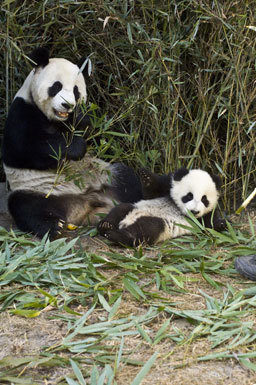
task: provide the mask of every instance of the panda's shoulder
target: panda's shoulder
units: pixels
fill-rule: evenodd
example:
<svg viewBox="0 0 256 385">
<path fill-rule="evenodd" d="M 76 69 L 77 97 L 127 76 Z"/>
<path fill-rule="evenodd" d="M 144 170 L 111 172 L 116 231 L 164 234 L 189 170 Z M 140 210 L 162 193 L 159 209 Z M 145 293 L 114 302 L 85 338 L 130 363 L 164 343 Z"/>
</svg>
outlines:
<svg viewBox="0 0 256 385">
<path fill-rule="evenodd" d="M 23 117 L 27 119 L 35 119 L 42 115 L 42 114 L 38 108 L 33 104 L 26 100 L 22 97 L 15 97 L 11 105 L 10 110 L 8 115 L 13 118 L 18 117 Z"/>
<path fill-rule="evenodd" d="M 32 128 L 34 131 L 34 126 L 37 125 L 37 131 L 40 130 L 40 126 L 44 127 L 47 123 L 47 119 L 37 107 L 24 99 L 24 98 L 20 97 L 16 97 L 12 103 L 9 111 L 6 123 L 6 130 L 9 131 L 9 130 L 14 131 L 24 129 L 24 130 Z"/>
</svg>

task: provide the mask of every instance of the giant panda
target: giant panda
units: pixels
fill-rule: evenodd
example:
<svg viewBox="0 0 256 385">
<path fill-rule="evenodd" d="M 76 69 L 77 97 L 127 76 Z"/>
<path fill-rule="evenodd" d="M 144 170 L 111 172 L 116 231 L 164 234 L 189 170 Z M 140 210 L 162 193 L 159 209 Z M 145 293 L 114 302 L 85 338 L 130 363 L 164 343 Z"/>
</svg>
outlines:
<svg viewBox="0 0 256 385">
<path fill-rule="evenodd" d="M 206 226 L 221 231 L 225 229 L 225 221 L 214 211 L 218 201 L 220 193 L 221 182 L 219 177 L 215 175 L 211 175 L 207 172 L 200 169 L 195 169 L 189 170 L 185 168 L 180 168 L 176 172 L 163 176 L 158 176 L 148 171 L 143 170 L 141 173 L 142 177 L 142 188 L 145 199 L 133 204 L 127 203 L 122 203 L 113 208 L 107 216 L 99 222 L 97 227 L 100 234 L 115 243 L 134 247 L 144 243 L 151 245 L 189 233 L 188 223 L 186 218 L 189 211 L 204 222 Z"/>
<path fill-rule="evenodd" d="M 8 201 L 8 208 L 18 228 L 23 231 L 33 233 L 42 238 L 48 232 L 51 239 L 61 235 L 67 224 L 72 223 L 73 225 L 94 224 L 99 220 L 99 213 L 107 213 L 113 206 L 115 202 L 135 202 L 142 197 L 141 192 L 140 181 L 132 169 L 119 163 L 109 164 L 93 157 L 86 153 L 86 133 L 87 119 L 77 109 L 82 102 L 86 103 L 87 95 L 85 79 L 78 66 L 63 58 L 49 58 L 49 52 L 44 48 L 36 48 L 31 55 L 34 67 L 15 96 L 10 108 L 4 130 L 2 154 L 4 169 L 11 191 Z"/>
</svg>

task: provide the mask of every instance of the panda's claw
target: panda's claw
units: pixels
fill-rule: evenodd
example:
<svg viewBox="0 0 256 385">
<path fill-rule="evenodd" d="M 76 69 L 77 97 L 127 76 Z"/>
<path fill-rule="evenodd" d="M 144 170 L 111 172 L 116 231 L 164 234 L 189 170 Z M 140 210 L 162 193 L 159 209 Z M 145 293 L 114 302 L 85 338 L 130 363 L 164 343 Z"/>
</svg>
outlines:
<svg viewBox="0 0 256 385">
<path fill-rule="evenodd" d="M 114 229 L 114 227 L 112 223 L 105 221 L 101 223 L 100 226 L 101 228 L 110 229 Z"/>
<path fill-rule="evenodd" d="M 99 233 L 106 238 L 108 238 L 109 232 L 112 232 L 110 231 L 115 230 L 115 225 L 108 221 L 103 221 L 99 223 L 98 226 Z"/>
<path fill-rule="evenodd" d="M 59 219 L 58 223 L 58 227 L 62 229 L 63 229 L 65 222 L 64 220 L 60 219 Z"/>
<path fill-rule="evenodd" d="M 141 181 L 147 188 L 150 184 L 151 180 L 150 171 L 149 171 L 145 169 L 140 169 L 141 170 L 139 172 Z"/>
</svg>

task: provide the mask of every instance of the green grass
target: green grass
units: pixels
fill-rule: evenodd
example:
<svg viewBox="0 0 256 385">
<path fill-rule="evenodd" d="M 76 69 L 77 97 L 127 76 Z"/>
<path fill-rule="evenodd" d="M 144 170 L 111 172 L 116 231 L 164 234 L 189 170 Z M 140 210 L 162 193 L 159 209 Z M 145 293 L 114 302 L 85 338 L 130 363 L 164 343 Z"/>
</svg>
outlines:
<svg viewBox="0 0 256 385">
<path fill-rule="evenodd" d="M 88 80 L 89 101 L 98 106 L 99 116 L 106 116 L 110 131 L 123 134 L 120 138 L 109 134 L 101 136 L 101 155 L 109 147 L 112 159 L 122 159 L 136 167 L 147 166 L 158 172 L 164 172 L 181 166 L 200 167 L 220 173 L 223 178 L 223 202 L 227 211 L 233 211 L 255 186 L 255 86 L 255 35 L 254 2 L 218 1 L 206 1 L 186 0 L 169 2 L 145 1 L 99 1 L 75 2 L 67 0 L 56 3 L 51 1 L 41 1 L 22 2 L 5 0 L 3 4 L 0 18 L 1 24 L 0 45 L 3 56 L 0 66 L 4 77 L 0 84 L 1 118 L 3 123 L 14 94 L 21 85 L 31 67 L 27 57 L 33 48 L 42 45 L 49 47 L 52 56 L 62 56 L 76 62 L 83 61 L 89 54 L 93 68 L 92 76 Z M 99 128 L 95 127 L 96 135 Z"/>
<path fill-rule="evenodd" d="M 249 318 L 255 313 L 256 295 L 254 286 L 238 291 L 229 283 L 223 282 L 222 277 L 234 277 L 233 256 L 253 253 L 256 249 L 255 232 L 243 233 L 229 225 L 229 231 L 222 234 L 202 228 L 191 222 L 193 234 L 166 242 L 161 246 L 144 249 L 134 249 L 112 250 L 93 253 L 84 251 L 80 244 L 79 238 L 69 241 L 64 239 L 49 242 L 46 238 L 42 241 L 35 241 L 20 233 L 15 233 L 0 229 L 1 250 L 0 259 L 0 310 L 26 318 L 37 317 L 47 308 L 51 307 L 50 317 L 62 320 L 67 326 L 67 332 L 59 343 L 43 348 L 39 354 L 21 358 L 7 357 L 0 361 L 0 380 L 9 383 L 15 383 L 34 384 L 35 378 L 26 374 L 22 375 L 22 368 L 70 367 L 70 375 L 59 379 L 59 384 L 82 384 L 90 378 L 91 384 L 117 384 L 116 377 L 119 372 L 119 365 L 143 366 L 131 384 L 140 384 L 156 360 L 163 360 L 169 358 L 157 355 L 158 347 L 166 340 L 173 341 L 177 346 L 192 345 L 195 341 L 204 339 L 209 341 L 211 354 L 197 354 L 193 359 L 198 362 L 210 360 L 227 359 L 235 353 L 239 362 L 252 370 L 256 370 L 255 357 L 255 332 L 254 321 Z M 186 310 L 179 310 L 179 303 L 170 300 L 170 295 L 181 298 L 191 292 L 187 284 L 203 279 L 207 286 L 213 288 L 218 296 L 210 295 L 200 290 L 197 293 L 205 304 L 200 311 L 191 309 L 188 302 Z M 146 343 L 156 353 L 145 362 L 132 359 L 133 351 L 124 345 L 129 337 L 136 336 L 138 344 L 134 351 L 139 350 L 140 343 Z M 187 333 L 171 326 L 172 319 L 184 319 L 191 325 Z M 135 301 L 134 311 L 125 315 L 119 312 L 129 301 Z M 166 320 L 162 325 L 156 328 L 156 322 L 163 314 Z M 189 364 L 190 359 L 183 358 L 182 366 Z M 154 259 L 147 257 L 151 253 L 156 254 Z M 96 317 L 98 321 L 90 322 L 91 317 Z M 111 348 L 110 341 L 115 342 Z M 246 351 L 240 349 L 246 346 Z"/>
</svg>

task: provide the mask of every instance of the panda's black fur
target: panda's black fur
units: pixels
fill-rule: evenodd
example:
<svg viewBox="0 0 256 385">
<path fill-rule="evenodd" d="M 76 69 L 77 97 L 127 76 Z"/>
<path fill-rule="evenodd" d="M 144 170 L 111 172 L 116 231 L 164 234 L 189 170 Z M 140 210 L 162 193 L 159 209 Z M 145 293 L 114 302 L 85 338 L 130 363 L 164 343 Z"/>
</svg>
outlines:
<svg viewBox="0 0 256 385">
<path fill-rule="evenodd" d="M 65 227 L 68 222 L 76 225 L 97 222 L 99 218 L 98 213 L 107 213 L 114 205 L 114 201 L 121 202 L 136 202 L 142 198 L 140 181 L 133 170 L 121 164 L 110 165 L 86 154 L 86 128 L 88 124 L 88 117 L 83 117 L 81 113 L 75 109 L 80 100 L 86 100 L 86 88 L 83 75 L 79 72 L 79 68 L 72 63 L 64 59 L 49 59 L 48 51 L 42 48 L 37 48 L 31 56 L 35 66 L 16 95 L 10 109 L 5 126 L 4 132 L 2 153 L 4 169 L 10 186 L 11 192 L 8 203 L 9 210 L 19 229 L 42 237 L 48 232 L 51 239 L 55 238 Z M 74 181 L 68 180 L 66 175 L 56 176 L 63 164 L 68 165 L 68 169 L 71 174 L 79 172 L 83 180 L 82 187 L 78 187 Z"/>
<path fill-rule="evenodd" d="M 221 183 L 219 176 L 211 175 L 201 170 L 188 170 L 182 167 L 173 174 L 159 176 L 144 169 L 141 172 L 141 180 L 144 199 L 134 204 L 124 203 L 113 208 L 110 212 L 97 226 L 99 233 L 114 243 L 131 246 L 137 246 L 143 243 L 151 245 L 178 236 L 189 233 L 189 229 L 178 225 L 187 226 L 186 213 L 190 209 L 199 220 L 204 223 L 206 227 L 213 228 L 218 231 L 223 231 L 226 227 L 226 223 L 215 209 L 219 196 L 219 192 Z"/>
</svg>

